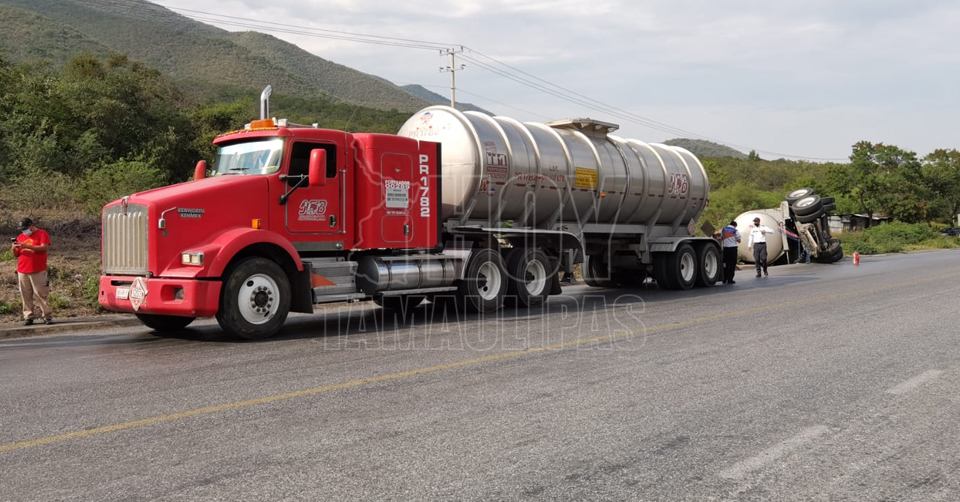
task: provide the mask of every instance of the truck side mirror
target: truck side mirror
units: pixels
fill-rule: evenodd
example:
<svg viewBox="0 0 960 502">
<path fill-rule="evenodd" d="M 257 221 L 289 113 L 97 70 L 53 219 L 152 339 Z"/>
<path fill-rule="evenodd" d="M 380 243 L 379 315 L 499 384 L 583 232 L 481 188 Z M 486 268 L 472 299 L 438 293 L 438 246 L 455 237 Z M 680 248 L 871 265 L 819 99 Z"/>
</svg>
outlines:
<svg viewBox="0 0 960 502">
<path fill-rule="evenodd" d="M 326 150 L 319 148 L 317 148 L 312 150 L 310 155 L 308 176 L 309 178 L 309 186 L 326 186 L 326 178 L 325 174 L 326 170 L 327 154 Z"/>
<path fill-rule="evenodd" d="M 194 176 L 194 180 L 199 180 L 205 178 L 206 172 L 206 160 L 201 160 L 196 164 Z"/>
</svg>

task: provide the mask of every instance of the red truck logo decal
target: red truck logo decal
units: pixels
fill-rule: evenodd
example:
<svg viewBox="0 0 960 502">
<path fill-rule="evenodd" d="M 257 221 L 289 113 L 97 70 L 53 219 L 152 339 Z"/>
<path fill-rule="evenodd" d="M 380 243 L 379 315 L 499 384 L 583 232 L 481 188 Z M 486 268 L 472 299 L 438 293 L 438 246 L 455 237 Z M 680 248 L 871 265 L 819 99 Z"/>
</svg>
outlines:
<svg viewBox="0 0 960 502">
<path fill-rule="evenodd" d="M 300 202 L 298 217 L 298 221 L 324 221 L 327 207 L 327 201 L 322 199 L 306 199 Z"/>
</svg>

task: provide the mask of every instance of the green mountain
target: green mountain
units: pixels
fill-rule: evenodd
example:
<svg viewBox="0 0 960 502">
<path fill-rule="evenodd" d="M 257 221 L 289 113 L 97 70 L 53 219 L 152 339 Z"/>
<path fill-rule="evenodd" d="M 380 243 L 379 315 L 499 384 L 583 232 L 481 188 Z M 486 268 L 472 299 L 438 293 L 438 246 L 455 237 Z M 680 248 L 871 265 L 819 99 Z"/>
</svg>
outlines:
<svg viewBox="0 0 960 502">
<path fill-rule="evenodd" d="M 414 84 L 401 86 L 402 89 L 435 105 L 449 105 L 449 98 L 429 90 L 420 85 Z M 458 102 L 456 108 L 462 111 L 476 111 L 491 115 L 497 115 L 493 113 L 470 103 Z"/>
<path fill-rule="evenodd" d="M 411 112 L 432 104 L 385 80 L 318 57 L 272 36 L 254 32 L 230 32 L 193 20 L 152 3 L 141 0 L 0 0 L 0 20 L 5 21 L 0 32 L 0 52 L 14 62 L 44 59 L 60 65 L 74 55 L 85 52 L 101 55 L 111 52 L 123 53 L 167 73 L 177 81 L 192 84 L 185 87 L 197 97 L 208 97 L 213 93 L 234 95 L 239 91 L 258 92 L 269 83 L 279 93 L 301 98 L 332 97 L 347 103 L 380 109 Z"/>
<path fill-rule="evenodd" d="M 740 159 L 746 159 L 748 155 L 740 151 L 724 145 L 705 140 L 694 139 L 676 138 L 664 142 L 664 144 L 685 148 L 698 157 L 730 157 Z"/>
</svg>

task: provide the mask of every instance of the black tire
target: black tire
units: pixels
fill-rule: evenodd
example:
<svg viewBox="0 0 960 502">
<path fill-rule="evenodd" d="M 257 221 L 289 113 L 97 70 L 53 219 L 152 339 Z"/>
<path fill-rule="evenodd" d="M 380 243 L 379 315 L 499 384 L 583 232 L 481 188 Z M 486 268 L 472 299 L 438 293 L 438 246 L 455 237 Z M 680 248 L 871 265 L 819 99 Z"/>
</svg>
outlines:
<svg viewBox="0 0 960 502">
<path fill-rule="evenodd" d="M 829 212 L 836 211 L 837 207 L 835 203 L 831 203 L 827 204 L 824 204 L 823 208 L 825 212 Z"/>
<path fill-rule="evenodd" d="M 811 188 L 800 188 L 790 192 L 785 196 L 785 200 L 792 205 L 794 202 L 806 197 L 813 195 L 816 192 Z"/>
<path fill-rule="evenodd" d="M 679 289 L 671 280 L 672 274 L 668 273 L 670 253 L 656 253 L 654 256 L 654 261 L 653 268 L 654 278 L 660 288 L 666 290 Z"/>
<path fill-rule="evenodd" d="M 817 212 L 811 214 L 805 215 L 795 215 L 796 221 L 800 223 L 812 223 L 816 221 L 823 216 L 826 212 L 824 208 L 820 208 Z"/>
<path fill-rule="evenodd" d="M 791 204 L 791 210 L 798 216 L 812 214 L 820 210 L 823 206 L 819 196 L 815 195 L 812 195 L 798 200 Z"/>
<path fill-rule="evenodd" d="M 834 197 L 821 197 L 821 201 L 825 206 L 831 204 L 835 204 L 836 201 Z"/>
<path fill-rule="evenodd" d="M 593 287 L 610 288 L 616 288 L 621 285 L 620 281 L 613 278 L 612 271 L 607 268 L 599 255 L 587 255 L 582 265 L 582 269 L 584 281 L 589 285 Z"/>
<path fill-rule="evenodd" d="M 691 289 L 695 285 L 698 274 L 697 268 L 697 255 L 693 247 L 687 243 L 683 243 L 672 253 L 668 254 L 667 263 L 665 272 L 668 278 L 668 282 L 674 287 L 670 289 L 685 290 Z"/>
<path fill-rule="evenodd" d="M 425 297 L 421 295 L 397 295 L 393 296 L 379 296 L 374 298 L 374 303 L 387 310 L 391 310 L 399 313 L 405 317 L 410 313 L 424 301 Z"/>
<path fill-rule="evenodd" d="M 473 253 L 466 270 L 464 279 L 460 282 L 458 292 L 458 304 L 464 304 L 469 311 L 487 313 L 497 311 L 502 307 L 507 290 L 508 282 L 503 259 L 499 252 L 489 248 L 484 248 Z"/>
<path fill-rule="evenodd" d="M 710 287 L 716 284 L 722 272 L 722 259 L 719 251 L 716 246 L 709 244 L 702 244 L 696 249 L 697 253 L 697 272 L 695 282 L 696 286 L 703 287 Z"/>
<path fill-rule="evenodd" d="M 816 260 L 819 263 L 833 263 L 841 260 L 844 255 L 840 240 L 831 240 L 826 250 L 820 253 Z"/>
<path fill-rule="evenodd" d="M 138 314 L 135 316 L 146 326 L 157 332 L 171 332 L 183 330 L 185 328 L 195 320 L 195 317 L 186 317 L 165 315 L 143 314 Z"/>
<path fill-rule="evenodd" d="M 221 292 L 219 308 L 216 317 L 222 329 L 231 334 L 249 340 L 257 340 L 269 338 L 278 332 L 288 315 L 291 302 L 290 281 L 280 266 L 269 259 L 258 257 L 250 257 L 238 262 L 228 270 Z"/>
<path fill-rule="evenodd" d="M 552 266 L 548 256 L 542 250 L 535 248 L 515 248 L 508 254 L 506 262 L 506 269 L 508 276 L 508 297 L 514 299 L 518 307 L 540 307 L 550 294 L 558 269 Z"/>
</svg>

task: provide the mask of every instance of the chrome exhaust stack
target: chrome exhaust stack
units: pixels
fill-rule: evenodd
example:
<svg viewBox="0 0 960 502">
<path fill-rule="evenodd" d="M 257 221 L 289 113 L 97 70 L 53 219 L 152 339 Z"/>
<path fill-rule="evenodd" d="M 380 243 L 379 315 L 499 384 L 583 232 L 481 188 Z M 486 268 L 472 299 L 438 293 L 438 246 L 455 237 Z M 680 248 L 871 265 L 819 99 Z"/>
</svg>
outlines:
<svg viewBox="0 0 960 502">
<path fill-rule="evenodd" d="M 272 92 L 272 86 L 268 85 L 264 89 L 261 94 L 260 101 L 261 106 L 260 111 L 260 119 L 265 119 L 269 118 L 269 98 Z"/>
</svg>

